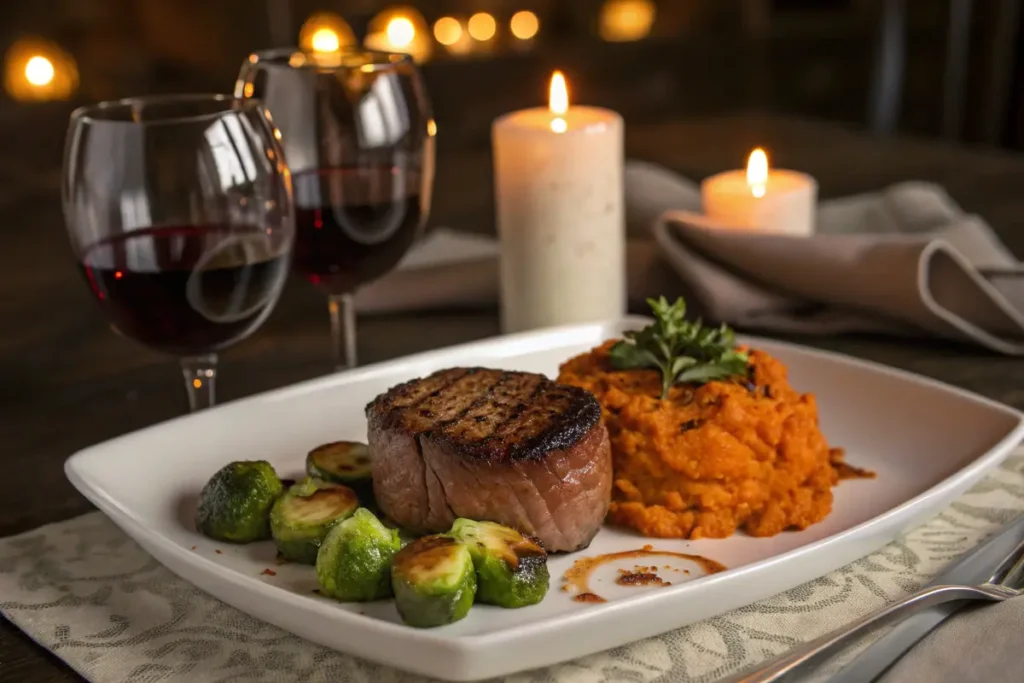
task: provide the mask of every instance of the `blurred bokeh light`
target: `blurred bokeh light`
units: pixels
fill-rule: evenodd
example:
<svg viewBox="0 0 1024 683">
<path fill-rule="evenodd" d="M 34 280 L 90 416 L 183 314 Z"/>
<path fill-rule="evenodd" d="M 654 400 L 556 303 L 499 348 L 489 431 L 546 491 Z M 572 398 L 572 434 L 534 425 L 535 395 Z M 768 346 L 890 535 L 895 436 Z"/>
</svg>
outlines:
<svg viewBox="0 0 1024 683">
<path fill-rule="evenodd" d="M 540 23 L 536 14 L 528 10 L 524 10 L 515 13 L 510 20 L 510 30 L 513 36 L 520 40 L 529 40 L 535 37 L 539 30 Z"/>
<path fill-rule="evenodd" d="M 497 27 L 496 22 L 493 16 L 486 12 L 478 12 L 470 17 L 468 24 L 468 32 L 473 39 L 482 42 L 490 41 L 496 34 Z"/>
<path fill-rule="evenodd" d="M 325 12 L 311 15 L 300 29 L 299 38 L 299 46 L 305 49 L 323 53 L 333 52 L 356 45 L 357 41 L 349 24 L 339 15 L 329 12 Z"/>
<path fill-rule="evenodd" d="M 21 101 L 67 100 L 76 92 L 79 82 L 78 68 L 74 59 L 58 45 L 50 41 L 36 38 L 21 38 L 11 45 L 4 57 L 4 80 L 5 88 L 12 98 Z"/>
<path fill-rule="evenodd" d="M 433 32 L 436 40 L 441 44 L 445 46 L 450 46 L 456 44 L 463 35 L 463 29 L 461 23 L 453 17 L 446 16 L 440 18 L 434 23 Z"/>
<path fill-rule="evenodd" d="M 599 18 L 599 34 L 602 39 L 611 42 L 625 42 L 641 40 L 649 35 L 654 24 L 656 9 L 653 0 L 606 0 L 601 8 Z"/>
<path fill-rule="evenodd" d="M 416 62 L 424 62 L 430 58 L 433 47 L 429 26 L 421 13 L 412 6 L 396 6 L 381 11 L 369 23 L 369 31 L 363 44 L 370 49 L 410 54 Z"/>
</svg>

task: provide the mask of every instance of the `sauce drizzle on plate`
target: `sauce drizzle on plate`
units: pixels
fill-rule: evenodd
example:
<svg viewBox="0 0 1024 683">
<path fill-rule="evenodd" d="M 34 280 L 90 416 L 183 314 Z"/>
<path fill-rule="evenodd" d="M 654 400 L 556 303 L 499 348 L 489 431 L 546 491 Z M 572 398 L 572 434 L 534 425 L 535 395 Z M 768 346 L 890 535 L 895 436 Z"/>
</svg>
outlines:
<svg viewBox="0 0 1024 683">
<path fill-rule="evenodd" d="M 576 560 L 572 566 L 564 572 L 561 590 L 565 592 L 575 591 L 574 601 L 588 603 L 605 602 L 606 600 L 592 591 L 589 584 L 590 577 L 596 568 L 604 564 L 618 560 L 651 557 L 676 557 L 691 561 L 699 565 L 708 575 L 724 571 L 726 567 L 720 563 L 702 556 L 668 551 L 656 550 L 650 545 L 646 545 L 639 549 L 604 554 L 592 557 L 586 557 Z M 656 585 L 667 586 L 671 584 L 660 577 L 655 573 L 650 571 L 651 567 L 641 567 L 640 570 L 621 572 L 616 582 L 621 585 L 634 586 Z"/>
</svg>

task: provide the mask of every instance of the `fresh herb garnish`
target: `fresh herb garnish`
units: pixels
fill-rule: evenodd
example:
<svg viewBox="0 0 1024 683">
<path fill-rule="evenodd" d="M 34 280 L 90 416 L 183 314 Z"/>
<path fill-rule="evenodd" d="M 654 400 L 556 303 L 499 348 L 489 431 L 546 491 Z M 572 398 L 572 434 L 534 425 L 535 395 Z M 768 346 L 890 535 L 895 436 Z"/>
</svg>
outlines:
<svg viewBox="0 0 1024 683">
<path fill-rule="evenodd" d="M 700 320 L 692 322 L 683 319 L 687 308 L 682 297 L 671 304 L 662 296 L 658 300 L 648 299 L 656 321 L 639 331 L 630 331 L 610 349 L 610 361 L 613 368 L 619 370 L 650 368 L 660 370 L 662 375 L 662 398 L 666 397 L 671 386 L 678 383 L 704 383 L 736 376 L 745 376 L 748 369 L 748 355 L 736 350 L 733 330 L 723 324 L 717 328 L 703 326 Z"/>
</svg>

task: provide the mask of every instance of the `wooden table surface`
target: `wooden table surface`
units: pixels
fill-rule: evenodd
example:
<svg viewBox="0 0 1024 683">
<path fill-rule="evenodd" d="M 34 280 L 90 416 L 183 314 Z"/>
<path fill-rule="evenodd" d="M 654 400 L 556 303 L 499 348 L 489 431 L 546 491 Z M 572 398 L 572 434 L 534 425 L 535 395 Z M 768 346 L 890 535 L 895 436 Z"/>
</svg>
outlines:
<svg viewBox="0 0 1024 683">
<path fill-rule="evenodd" d="M 0 257 L 4 262 L 4 277 L 0 281 L 0 384 L 0 538 L 90 511 L 90 505 L 67 483 L 61 467 L 65 458 L 79 448 L 182 414 L 185 408 L 184 388 L 175 363 L 136 346 L 110 332 L 75 269 L 65 234 L 59 206 L 59 156 L 25 170 L 25 165 L 0 166 Z M 874 190 L 893 182 L 914 178 L 940 182 L 962 206 L 988 220 L 1018 256 L 1024 255 L 1024 156 L 955 147 L 934 141 L 876 138 L 823 123 L 750 115 L 627 128 L 627 154 L 666 165 L 695 178 L 742 164 L 750 149 L 760 144 L 772 151 L 774 164 L 802 169 L 818 177 L 823 197 Z M 329 368 L 325 301 L 301 282 L 291 282 L 271 318 L 252 338 L 223 354 L 217 393 L 223 401 L 315 377 Z M 996 356 L 974 348 L 946 343 L 845 336 L 797 339 L 801 342 L 917 371 L 1024 409 L 1024 361 Z M 491 336 L 498 332 L 497 311 L 486 309 L 362 317 L 358 322 L 361 361 L 374 362 L 418 351 Z M 492 231 L 491 171 L 488 153 L 446 152 L 442 132 L 432 223 L 480 232 Z M 28 683 L 81 680 L 76 674 L 5 621 L 0 621 L 0 680 Z"/>
</svg>

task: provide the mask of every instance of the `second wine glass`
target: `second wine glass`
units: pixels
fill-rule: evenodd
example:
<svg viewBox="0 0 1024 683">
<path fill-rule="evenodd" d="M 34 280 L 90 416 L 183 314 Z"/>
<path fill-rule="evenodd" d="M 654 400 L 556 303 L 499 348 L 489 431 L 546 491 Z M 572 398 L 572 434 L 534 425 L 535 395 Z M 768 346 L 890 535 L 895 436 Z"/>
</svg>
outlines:
<svg viewBox="0 0 1024 683">
<path fill-rule="evenodd" d="M 323 53 L 288 48 L 253 53 L 243 65 L 236 86 L 236 96 L 261 99 L 271 112 L 282 136 L 285 158 L 292 172 L 295 203 L 296 239 L 292 269 L 328 295 L 335 370 L 353 367 L 357 362 L 353 295 L 358 288 L 392 270 L 415 242 L 428 218 L 433 181 L 435 128 L 425 87 L 409 55 L 359 50 Z"/>
</svg>

